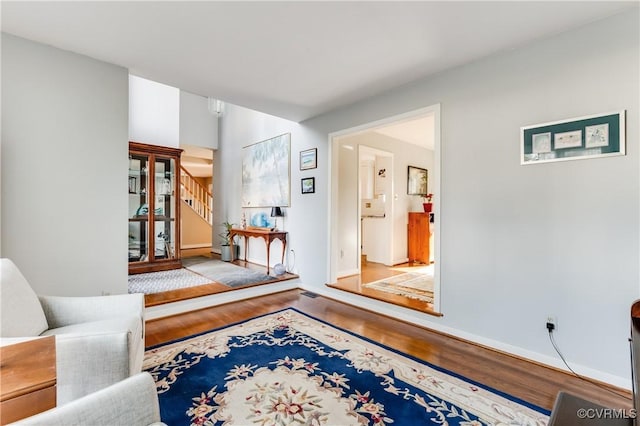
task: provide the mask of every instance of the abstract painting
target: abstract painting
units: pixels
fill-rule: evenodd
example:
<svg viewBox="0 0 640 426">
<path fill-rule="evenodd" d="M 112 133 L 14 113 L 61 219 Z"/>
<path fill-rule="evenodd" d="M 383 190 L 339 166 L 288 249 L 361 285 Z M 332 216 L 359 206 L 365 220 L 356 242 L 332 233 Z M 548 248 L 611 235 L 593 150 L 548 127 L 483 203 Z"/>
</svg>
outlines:
<svg viewBox="0 0 640 426">
<path fill-rule="evenodd" d="M 270 139 L 247 146 L 242 149 L 242 207 L 259 207 L 290 206 L 290 132 Z"/>
</svg>

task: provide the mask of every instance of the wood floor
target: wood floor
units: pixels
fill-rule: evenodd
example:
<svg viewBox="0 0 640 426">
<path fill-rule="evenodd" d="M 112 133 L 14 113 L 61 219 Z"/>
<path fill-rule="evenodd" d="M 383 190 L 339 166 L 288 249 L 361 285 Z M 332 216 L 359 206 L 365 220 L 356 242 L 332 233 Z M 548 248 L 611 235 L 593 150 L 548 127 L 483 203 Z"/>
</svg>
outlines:
<svg viewBox="0 0 640 426">
<path fill-rule="evenodd" d="M 363 262 L 361 265 L 361 274 L 350 276 L 338 279 L 337 283 L 327 285 L 330 287 L 397 305 L 429 314 L 437 316 L 442 315 L 435 311 L 432 303 L 406 297 L 364 287 L 362 285 L 368 283 L 404 273 L 405 271 L 394 270 L 394 268 L 407 268 L 415 266 L 420 267 L 425 264 L 411 264 L 407 263 L 390 267 L 384 265 L 379 263 L 369 262 Z"/>
<path fill-rule="evenodd" d="M 307 296 L 300 290 L 291 290 L 283 292 L 150 321 L 146 323 L 146 343 L 148 347 L 248 319 L 260 315 L 289 307 L 293 307 L 312 316 L 364 336 L 400 351 L 463 375 L 468 378 L 550 410 L 559 390 L 564 390 L 609 407 L 630 409 L 632 405 L 630 392 L 601 384 L 625 396 L 620 396 L 561 371 L 550 368 L 432 331 L 320 296 L 314 298 Z"/>
</svg>

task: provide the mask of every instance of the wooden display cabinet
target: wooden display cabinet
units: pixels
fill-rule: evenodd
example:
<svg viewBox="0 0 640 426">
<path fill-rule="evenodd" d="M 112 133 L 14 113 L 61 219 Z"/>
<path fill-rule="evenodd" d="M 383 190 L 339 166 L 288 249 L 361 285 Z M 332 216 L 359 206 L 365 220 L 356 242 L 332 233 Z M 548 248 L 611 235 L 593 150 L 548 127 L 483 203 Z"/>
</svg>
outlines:
<svg viewBox="0 0 640 426">
<path fill-rule="evenodd" d="M 418 262 L 428 264 L 430 263 L 430 231 L 429 227 L 430 223 L 430 213 L 414 212 L 409 212 L 408 231 L 408 255 L 409 263 Z"/>
<path fill-rule="evenodd" d="M 181 149 L 150 145 L 137 142 L 129 142 L 129 246 L 128 250 L 129 266 L 129 274 L 167 270 L 181 268 L 180 251 L 180 204 L 179 181 Z"/>
</svg>

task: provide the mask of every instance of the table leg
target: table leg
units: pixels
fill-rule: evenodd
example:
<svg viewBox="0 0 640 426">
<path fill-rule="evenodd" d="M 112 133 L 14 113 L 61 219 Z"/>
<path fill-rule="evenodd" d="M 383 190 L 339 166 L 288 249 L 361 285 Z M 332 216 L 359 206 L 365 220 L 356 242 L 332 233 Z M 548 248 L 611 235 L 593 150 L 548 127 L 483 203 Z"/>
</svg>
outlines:
<svg viewBox="0 0 640 426">
<path fill-rule="evenodd" d="M 266 254 L 267 258 L 267 266 L 266 264 L 267 270 L 267 275 L 269 274 L 270 264 L 270 243 L 271 243 L 270 239 L 268 239 L 266 240 L 267 244 L 267 248 L 266 246 L 267 252 Z"/>
<path fill-rule="evenodd" d="M 286 250 L 286 239 L 284 240 L 282 240 L 282 258 L 281 262 L 284 266 L 284 261 Z"/>
<path fill-rule="evenodd" d="M 244 239 L 244 258 L 245 264 L 247 261 L 247 250 L 248 246 L 247 237 L 245 234 Z"/>
</svg>

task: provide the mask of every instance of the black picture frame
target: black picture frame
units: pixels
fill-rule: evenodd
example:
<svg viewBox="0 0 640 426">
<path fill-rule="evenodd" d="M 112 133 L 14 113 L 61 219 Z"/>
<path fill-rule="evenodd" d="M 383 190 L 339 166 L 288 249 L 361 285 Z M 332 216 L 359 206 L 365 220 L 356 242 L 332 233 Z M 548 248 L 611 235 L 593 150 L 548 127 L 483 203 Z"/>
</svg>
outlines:
<svg viewBox="0 0 640 426">
<path fill-rule="evenodd" d="M 315 177 L 308 177 L 306 178 L 302 178 L 301 181 L 301 193 L 304 194 L 315 193 Z"/>
</svg>

